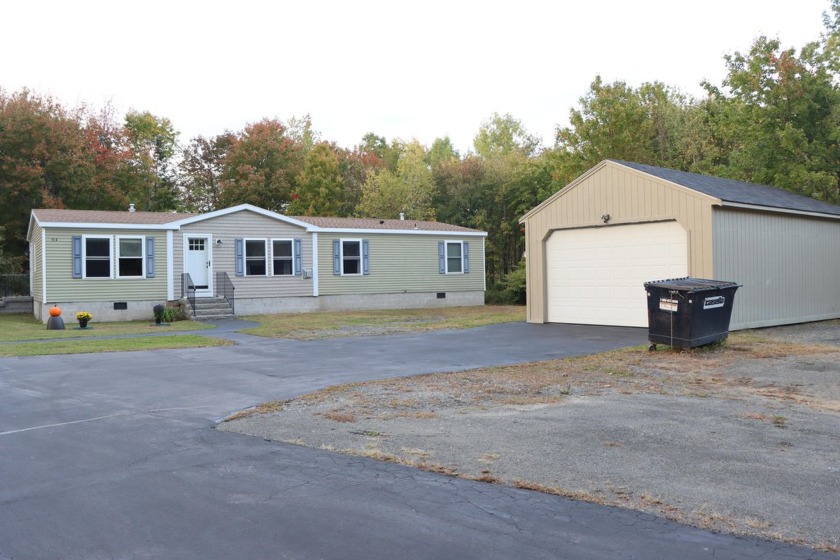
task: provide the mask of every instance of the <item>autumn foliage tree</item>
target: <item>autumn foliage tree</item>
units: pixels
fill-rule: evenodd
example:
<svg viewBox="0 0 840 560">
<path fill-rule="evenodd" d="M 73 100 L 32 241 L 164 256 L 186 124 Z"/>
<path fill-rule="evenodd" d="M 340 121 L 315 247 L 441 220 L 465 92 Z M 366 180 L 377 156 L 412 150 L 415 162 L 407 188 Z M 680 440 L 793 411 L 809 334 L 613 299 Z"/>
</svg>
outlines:
<svg viewBox="0 0 840 560">
<path fill-rule="evenodd" d="M 42 207 L 63 207 L 66 199 L 70 203 L 84 200 L 84 188 L 89 186 L 95 169 L 86 149 L 87 138 L 78 120 L 52 98 L 37 95 L 26 90 L 9 95 L 0 89 L 0 198 L 0 226 L 5 227 L 5 253 L 10 256 L 21 255 L 25 247 L 25 234 L 31 209 Z"/>
<path fill-rule="evenodd" d="M 182 210 L 190 212 L 208 212 L 221 208 L 222 180 L 227 155 L 235 141 L 235 136 L 229 132 L 209 138 L 198 136 L 192 139 L 188 145 L 181 151 L 181 160 L 178 167 L 179 171 L 179 185 Z"/>
<path fill-rule="evenodd" d="M 224 207 L 247 203 L 278 212 L 285 212 L 292 200 L 291 195 L 296 189 L 296 180 L 303 167 L 303 155 L 301 147 L 286 134 L 286 127 L 278 119 L 266 119 L 249 125 L 237 135 L 224 160 L 224 167 L 221 179 L 221 194 L 219 202 Z"/>
</svg>

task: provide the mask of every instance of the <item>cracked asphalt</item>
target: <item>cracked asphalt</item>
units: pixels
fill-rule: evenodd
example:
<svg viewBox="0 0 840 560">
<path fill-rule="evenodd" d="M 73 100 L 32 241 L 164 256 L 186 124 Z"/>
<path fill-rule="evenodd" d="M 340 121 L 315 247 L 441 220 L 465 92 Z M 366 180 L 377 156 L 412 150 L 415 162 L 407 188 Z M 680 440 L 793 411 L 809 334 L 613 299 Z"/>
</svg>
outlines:
<svg viewBox="0 0 840 560">
<path fill-rule="evenodd" d="M 204 349 L 0 359 L 0 560 L 140 558 L 369 559 L 654 558 L 837 558 L 808 549 L 770 541 L 713 534 L 637 512 L 583 503 L 543 494 L 442 476 L 396 465 L 217 431 L 212 426 L 229 413 L 267 400 L 287 398 L 337 383 L 555 358 L 645 342 L 645 330 L 578 326 L 510 324 L 467 330 L 380 337 L 311 341 L 269 340 L 231 333 L 242 325 L 233 321 L 211 335 L 233 339 L 237 346 Z"/>
</svg>

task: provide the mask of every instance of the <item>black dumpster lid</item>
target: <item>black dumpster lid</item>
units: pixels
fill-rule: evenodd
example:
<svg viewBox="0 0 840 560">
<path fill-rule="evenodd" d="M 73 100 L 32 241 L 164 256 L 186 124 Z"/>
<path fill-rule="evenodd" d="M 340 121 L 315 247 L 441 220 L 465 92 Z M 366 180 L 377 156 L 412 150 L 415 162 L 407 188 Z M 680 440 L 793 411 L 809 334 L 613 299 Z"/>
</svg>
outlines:
<svg viewBox="0 0 840 560">
<path fill-rule="evenodd" d="M 646 282 L 644 288 L 653 287 L 686 292 L 690 293 L 734 287 L 741 287 L 735 282 L 723 281 L 707 279 L 684 277 L 685 278 L 670 279 Z"/>
</svg>

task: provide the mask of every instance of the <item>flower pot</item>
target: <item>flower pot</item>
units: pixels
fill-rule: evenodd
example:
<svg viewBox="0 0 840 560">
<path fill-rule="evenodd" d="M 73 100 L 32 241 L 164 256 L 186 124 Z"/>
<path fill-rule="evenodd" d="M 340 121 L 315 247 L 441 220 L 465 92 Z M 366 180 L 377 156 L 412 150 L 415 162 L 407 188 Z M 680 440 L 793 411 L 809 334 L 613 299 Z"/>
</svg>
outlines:
<svg viewBox="0 0 840 560">
<path fill-rule="evenodd" d="M 87 328 L 88 322 L 90 320 L 78 320 L 80 328 Z"/>
</svg>

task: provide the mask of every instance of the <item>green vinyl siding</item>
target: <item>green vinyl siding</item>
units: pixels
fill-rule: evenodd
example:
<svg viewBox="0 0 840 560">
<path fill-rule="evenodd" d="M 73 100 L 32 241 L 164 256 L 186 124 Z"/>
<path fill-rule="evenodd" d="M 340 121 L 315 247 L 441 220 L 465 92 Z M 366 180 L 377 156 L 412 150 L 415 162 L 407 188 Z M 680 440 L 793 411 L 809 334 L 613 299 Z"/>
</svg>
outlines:
<svg viewBox="0 0 840 560">
<path fill-rule="evenodd" d="M 459 237 L 457 233 L 449 235 L 384 234 L 354 233 L 343 234 L 318 234 L 318 270 L 320 295 L 366 294 L 377 293 L 474 291 L 484 289 L 484 237 Z M 333 241 L 338 239 L 364 239 L 369 241 L 369 275 L 341 276 L 334 274 Z M 466 274 L 439 274 L 439 241 L 463 241 L 469 243 L 470 272 Z"/>
<path fill-rule="evenodd" d="M 176 295 L 178 295 L 180 278 L 184 268 L 184 239 L 193 236 L 211 235 L 213 240 L 209 249 L 211 257 L 213 273 L 226 272 L 235 287 L 235 298 L 284 297 L 294 297 L 313 296 L 313 280 L 302 275 L 262 276 L 236 276 L 235 247 L 235 239 L 264 239 L 269 241 L 268 248 L 272 249 L 270 239 L 292 240 L 301 238 L 302 268 L 312 268 L 312 237 L 303 228 L 246 210 L 236 212 L 186 225 L 174 234 L 174 270 L 176 281 Z M 268 265 L 270 271 L 272 264 L 270 258 Z"/>
<path fill-rule="evenodd" d="M 124 301 L 157 299 L 166 300 L 167 292 L 166 269 L 166 232 L 146 230 L 99 230 L 53 228 L 43 231 L 46 238 L 47 302 L 62 301 Z M 127 237 L 147 237 L 151 236 L 155 238 L 155 278 L 72 278 L 72 240 L 74 236 L 110 237 L 112 265 L 116 276 L 117 264 L 116 240 L 118 236 Z"/>
</svg>

